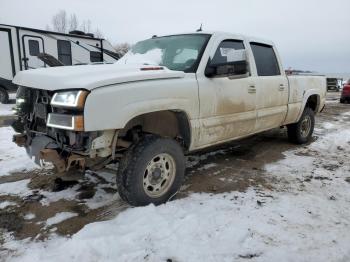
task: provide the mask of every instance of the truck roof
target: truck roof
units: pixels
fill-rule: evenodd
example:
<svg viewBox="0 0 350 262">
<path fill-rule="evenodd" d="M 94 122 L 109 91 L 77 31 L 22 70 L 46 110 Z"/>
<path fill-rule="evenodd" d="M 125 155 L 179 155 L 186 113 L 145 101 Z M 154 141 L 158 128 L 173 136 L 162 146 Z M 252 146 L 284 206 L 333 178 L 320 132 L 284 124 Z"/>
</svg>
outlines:
<svg viewBox="0 0 350 262">
<path fill-rule="evenodd" d="M 220 31 L 186 31 L 188 32 L 184 32 L 176 34 L 170 34 L 172 35 L 191 34 L 206 34 L 214 36 L 221 36 L 229 38 L 237 39 L 241 40 L 245 40 L 249 42 L 255 42 L 273 46 L 274 44 L 271 40 L 263 39 L 264 38 L 253 37 L 245 35 L 232 33 L 228 32 Z M 171 36 L 169 35 L 164 35 L 160 36 L 156 36 L 158 37 L 167 36 Z"/>
</svg>

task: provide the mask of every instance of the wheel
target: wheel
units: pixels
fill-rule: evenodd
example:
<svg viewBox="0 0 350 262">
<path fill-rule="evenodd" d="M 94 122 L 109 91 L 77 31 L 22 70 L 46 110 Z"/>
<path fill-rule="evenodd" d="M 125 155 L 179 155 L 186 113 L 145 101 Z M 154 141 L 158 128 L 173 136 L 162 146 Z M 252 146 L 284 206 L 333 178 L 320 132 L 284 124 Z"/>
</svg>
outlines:
<svg viewBox="0 0 350 262">
<path fill-rule="evenodd" d="M 288 130 L 288 137 L 291 142 L 298 144 L 303 144 L 309 142 L 311 138 L 314 128 L 315 121 L 314 112 L 311 108 L 307 107 L 306 107 L 299 121 L 299 122 L 287 126 Z"/>
<path fill-rule="evenodd" d="M 344 98 L 340 98 L 340 103 L 344 104 L 346 102 Z"/>
<path fill-rule="evenodd" d="M 7 91 L 5 89 L 0 87 L 0 103 L 1 103 L 5 104 L 9 102 L 9 95 Z"/>
<path fill-rule="evenodd" d="M 146 135 L 140 142 L 130 147 L 120 162 L 116 181 L 119 194 L 123 200 L 134 206 L 143 206 L 151 204 L 159 205 L 169 200 L 180 189 L 185 173 L 185 160 L 182 148 L 177 142 L 171 139 L 158 137 L 151 135 Z"/>
</svg>

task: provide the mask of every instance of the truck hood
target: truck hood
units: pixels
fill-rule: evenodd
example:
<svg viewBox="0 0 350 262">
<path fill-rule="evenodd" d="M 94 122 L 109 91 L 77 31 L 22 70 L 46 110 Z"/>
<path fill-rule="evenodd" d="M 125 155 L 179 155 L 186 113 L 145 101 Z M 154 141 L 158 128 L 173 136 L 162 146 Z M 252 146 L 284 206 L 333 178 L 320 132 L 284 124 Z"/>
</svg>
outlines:
<svg viewBox="0 0 350 262">
<path fill-rule="evenodd" d="M 139 81 L 159 79 L 180 78 L 184 77 L 185 73 L 181 71 L 173 71 L 164 67 L 135 64 L 129 65 L 115 63 L 117 64 L 98 64 L 90 65 L 68 66 L 36 69 L 19 72 L 14 79 L 12 83 L 23 86 L 52 91 L 68 89 L 84 89 L 91 90 L 99 87 L 123 83 Z"/>
</svg>

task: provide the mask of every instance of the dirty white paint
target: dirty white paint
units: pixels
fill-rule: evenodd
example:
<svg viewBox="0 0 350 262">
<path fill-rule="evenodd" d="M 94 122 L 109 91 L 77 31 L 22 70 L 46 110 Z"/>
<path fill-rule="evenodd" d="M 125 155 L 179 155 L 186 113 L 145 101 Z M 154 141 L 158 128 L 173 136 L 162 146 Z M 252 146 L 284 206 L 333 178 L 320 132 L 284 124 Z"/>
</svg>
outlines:
<svg viewBox="0 0 350 262">
<path fill-rule="evenodd" d="M 17 75 L 14 82 L 21 85 L 51 90 L 59 90 L 72 88 L 76 89 L 83 88 L 91 91 L 86 100 L 84 112 L 84 123 L 86 131 L 96 131 L 122 129 L 134 118 L 143 114 L 165 110 L 181 111 L 187 116 L 191 127 L 191 138 L 190 151 L 236 139 L 297 121 L 301 114 L 309 96 L 316 94 L 320 97 L 319 110 L 324 106 L 326 87 L 324 78 L 311 76 L 287 77 L 284 72 L 278 53 L 272 42 L 228 33 L 216 32 L 200 32 L 212 35 L 203 54 L 196 73 L 187 73 L 170 70 L 164 67 L 160 70 L 140 70 L 144 65 L 118 63 L 111 65 L 89 66 L 78 66 L 70 69 L 65 68 L 38 70 L 30 72 L 22 72 Z M 241 40 L 244 44 L 249 73 L 238 78 L 226 77 L 209 78 L 205 76 L 205 70 L 209 61 L 213 56 L 221 42 L 226 40 Z M 281 74 L 276 76 L 258 76 L 254 58 L 250 45 L 252 41 L 272 46 L 276 54 Z"/>
</svg>

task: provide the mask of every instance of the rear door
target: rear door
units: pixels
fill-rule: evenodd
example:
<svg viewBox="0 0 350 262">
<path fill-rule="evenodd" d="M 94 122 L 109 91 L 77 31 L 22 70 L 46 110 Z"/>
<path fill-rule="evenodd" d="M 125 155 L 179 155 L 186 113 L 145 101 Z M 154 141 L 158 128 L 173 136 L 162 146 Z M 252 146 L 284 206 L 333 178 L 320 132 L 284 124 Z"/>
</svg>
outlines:
<svg viewBox="0 0 350 262">
<path fill-rule="evenodd" d="M 256 67 L 256 78 L 255 85 L 257 92 L 256 106 L 257 114 L 256 131 L 261 131 L 266 130 L 280 126 L 284 121 L 287 113 L 288 97 L 288 81 L 282 69 L 280 68 L 277 56 L 273 46 L 252 42 L 250 44 L 255 61 Z"/>
<path fill-rule="evenodd" d="M 2 78 L 8 80 L 12 80 L 15 73 L 13 57 L 12 42 L 11 38 L 10 37 L 11 33 L 9 29 L 6 29 L 0 28 L 0 78 Z"/>
<path fill-rule="evenodd" d="M 40 37 L 26 35 L 22 37 L 23 41 L 23 50 L 24 56 L 23 61 L 24 59 L 24 68 L 27 69 L 33 69 L 38 68 L 45 67 L 45 64 L 37 57 L 40 53 L 44 53 L 45 52 L 43 39 Z"/>
</svg>

